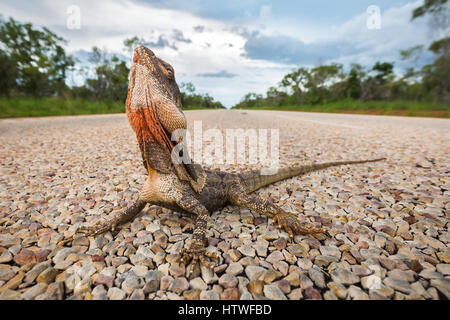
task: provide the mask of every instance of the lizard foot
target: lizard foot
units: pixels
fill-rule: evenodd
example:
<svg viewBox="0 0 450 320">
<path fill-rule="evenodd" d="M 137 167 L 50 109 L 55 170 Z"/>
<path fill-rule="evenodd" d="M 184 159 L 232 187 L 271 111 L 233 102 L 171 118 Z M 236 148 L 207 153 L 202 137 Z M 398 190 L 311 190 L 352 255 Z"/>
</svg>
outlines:
<svg viewBox="0 0 450 320">
<path fill-rule="evenodd" d="M 180 252 L 180 262 L 184 262 L 188 263 L 192 261 L 194 265 L 200 262 L 204 266 L 211 269 L 214 267 L 214 263 L 205 259 L 208 258 L 213 259 L 219 262 L 219 257 L 217 253 L 210 252 L 206 251 L 205 247 L 201 245 L 197 245 L 193 244 L 190 249 L 183 248 Z M 194 270 L 194 268 L 191 268 L 191 274 Z"/>
<path fill-rule="evenodd" d="M 297 234 L 303 234 L 301 235 L 312 234 L 316 234 L 320 233 L 328 235 L 327 229 L 322 228 L 318 228 L 311 223 L 306 222 L 300 222 L 295 215 L 290 214 L 286 213 L 279 213 L 273 217 L 274 222 L 277 223 L 280 228 L 285 230 L 289 235 L 291 239 Z"/>
<path fill-rule="evenodd" d="M 182 232 L 188 232 L 192 233 L 194 229 L 194 224 L 192 221 L 181 218 L 179 219 L 175 219 L 170 218 L 166 219 L 161 219 L 160 222 L 162 225 L 166 225 L 170 227 L 175 226 L 179 226 L 182 228 Z"/>
<path fill-rule="evenodd" d="M 86 236 L 96 236 L 104 233 L 108 231 L 110 231 L 114 232 L 117 228 L 117 224 L 113 221 L 111 221 L 95 226 L 81 226 L 81 227 L 77 229 L 77 233 L 81 233 Z"/>
<path fill-rule="evenodd" d="M 114 232 L 117 226 L 113 218 L 113 221 L 109 221 L 105 223 L 97 225 L 91 226 L 82 226 L 77 229 L 74 235 L 67 239 L 62 240 L 57 244 L 62 245 L 63 245 L 74 240 L 77 236 L 86 236 L 86 237 L 99 235 L 111 230 L 112 231 Z"/>
</svg>

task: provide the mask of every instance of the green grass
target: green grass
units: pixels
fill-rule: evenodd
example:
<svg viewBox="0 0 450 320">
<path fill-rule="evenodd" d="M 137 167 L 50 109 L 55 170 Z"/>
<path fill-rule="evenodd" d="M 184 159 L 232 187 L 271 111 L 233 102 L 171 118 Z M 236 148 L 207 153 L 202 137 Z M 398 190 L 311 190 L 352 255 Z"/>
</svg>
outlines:
<svg viewBox="0 0 450 320">
<path fill-rule="evenodd" d="M 336 113 L 349 113 L 383 115 L 433 117 L 450 118 L 450 106 L 428 102 L 402 101 L 403 100 L 389 101 L 373 101 L 363 102 L 349 99 L 331 103 L 319 105 L 285 106 L 258 106 L 247 109 L 264 110 L 275 110 Z M 0 118 L 19 117 L 42 116 L 72 115 L 93 114 L 125 113 L 125 103 L 118 101 L 95 101 L 79 99 L 45 98 L 40 99 L 32 98 L 0 98 Z M 191 106 L 189 107 L 184 107 L 183 110 L 200 110 L 204 108 Z"/>
<path fill-rule="evenodd" d="M 2 98 L 0 101 L 0 117 L 18 117 L 41 116 L 75 115 L 88 114 L 95 114 L 118 113 L 125 112 L 125 107 L 123 102 L 92 101 L 80 99 L 73 99 L 69 100 L 58 98 L 43 98 L 39 99 L 33 98 Z"/>
<path fill-rule="evenodd" d="M 183 106 L 183 111 L 196 110 L 205 110 L 209 108 L 207 108 L 195 106 Z M 217 109 L 212 109 L 210 107 L 209 110 L 215 110 Z"/>
<path fill-rule="evenodd" d="M 0 98 L 0 118 L 21 117 L 46 116 L 78 115 L 93 114 L 125 113 L 125 102 L 115 101 L 95 101 L 80 99 L 45 98 L 39 99 L 35 98 Z M 202 109 L 201 107 L 188 107 L 183 110 L 195 110 Z"/>
<path fill-rule="evenodd" d="M 370 101 L 364 102 L 350 99 L 348 100 L 343 100 L 326 104 L 314 105 L 290 106 L 257 106 L 246 109 L 265 110 L 298 111 L 311 112 L 344 113 L 371 114 L 378 115 L 418 116 L 423 117 L 433 117 L 450 118 L 450 106 L 446 106 L 442 104 L 436 104 L 432 102 L 414 101 L 404 101 L 400 100 L 390 101 Z"/>
</svg>

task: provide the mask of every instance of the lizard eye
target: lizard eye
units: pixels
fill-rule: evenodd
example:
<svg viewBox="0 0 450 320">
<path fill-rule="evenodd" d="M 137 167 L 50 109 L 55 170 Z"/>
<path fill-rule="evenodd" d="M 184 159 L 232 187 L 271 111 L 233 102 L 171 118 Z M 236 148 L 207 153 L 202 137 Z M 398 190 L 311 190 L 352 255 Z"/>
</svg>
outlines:
<svg viewBox="0 0 450 320">
<path fill-rule="evenodd" d="M 164 74 L 166 76 L 171 80 L 175 79 L 174 78 L 174 71 L 171 65 L 164 61 L 160 59 L 158 59 L 160 63 L 161 70 Z"/>
<path fill-rule="evenodd" d="M 175 78 L 174 77 L 174 73 L 173 70 L 167 69 L 167 76 L 171 79 Z"/>
</svg>

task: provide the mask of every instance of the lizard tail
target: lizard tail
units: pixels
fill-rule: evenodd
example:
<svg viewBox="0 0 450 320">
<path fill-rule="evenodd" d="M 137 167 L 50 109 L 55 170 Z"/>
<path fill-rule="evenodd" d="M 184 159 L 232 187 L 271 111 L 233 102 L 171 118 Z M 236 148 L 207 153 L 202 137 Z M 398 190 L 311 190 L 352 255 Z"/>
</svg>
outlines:
<svg viewBox="0 0 450 320">
<path fill-rule="evenodd" d="M 261 174 L 261 170 L 255 170 L 243 173 L 240 175 L 244 185 L 247 193 L 250 193 L 260 188 L 285 179 L 315 171 L 324 169 L 335 166 L 345 165 L 366 163 L 375 162 L 379 161 L 386 160 L 386 158 L 377 158 L 379 159 L 367 160 L 345 161 L 323 163 L 308 165 L 287 167 L 281 168 L 274 174 L 264 175 L 266 174 Z"/>
</svg>

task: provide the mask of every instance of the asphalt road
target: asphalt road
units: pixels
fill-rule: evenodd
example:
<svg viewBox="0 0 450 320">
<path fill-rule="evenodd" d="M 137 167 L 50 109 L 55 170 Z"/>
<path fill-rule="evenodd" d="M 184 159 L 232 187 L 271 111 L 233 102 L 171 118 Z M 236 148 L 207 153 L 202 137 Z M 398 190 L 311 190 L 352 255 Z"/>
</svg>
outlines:
<svg viewBox="0 0 450 320">
<path fill-rule="evenodd" d="M 257 191 L 263 197 L 269 197 L 287 211 L 296 213 L 299 217 L 329 228 L 331 238 L 317 240 L 307 236 L 296 236 L 294 244 L 286 247 L 287 234 L 264 217 L 245 209 L 229 206 L 212 214 L 208 226 L 209 250 L 218 252 L 222 260 L 214 271 L 198 270 L 189 278 L 184 265 L 179 265 L 173 260 L 180 248 L 188 244 L 191 234 L 183 232 L 177 223 L 164 224 L 166 219 L 179 218 L 180 214 L 151 207 L 115 235 L 108 233 L 95 239 L 80 238 L 64 249 L 56 243 L 75 232 L 80 224 L 91 225 L 126 207 L 136 196 L 146 177 L 135 137 L 124 114 L 64 117 L 0 119 L 0 299 L 180 299 L 219 299 L 241 298 L 300 299 L 305 298 L 342 299 L 449 299 L 450 250 L 448 226 L 450 210 L 450 120 L 438 119 L 291 112 L 227 110 L 211 111 L 186 111 L 190 133 L 195 136 L 194 128 L 200 128 L 204 138 L 214 134 L 226 148 L 226 129 L 242 129 L 262 135 L 265 129 L 279 135 L 279 162 L 280 166 L 318 162 L 386 157 L 387 161 L 333 168 L 280 182 Z M 235 172 L 262 167 L 260 163 L 252 163 L 246 158 L 230 163 L 219 161 L 219 155 L 207 153 L 204 148 L 202 161 L 205 167 Z M 212 140 L 205 139 L 203 147 L 211 146 Z"/>
</svg>

